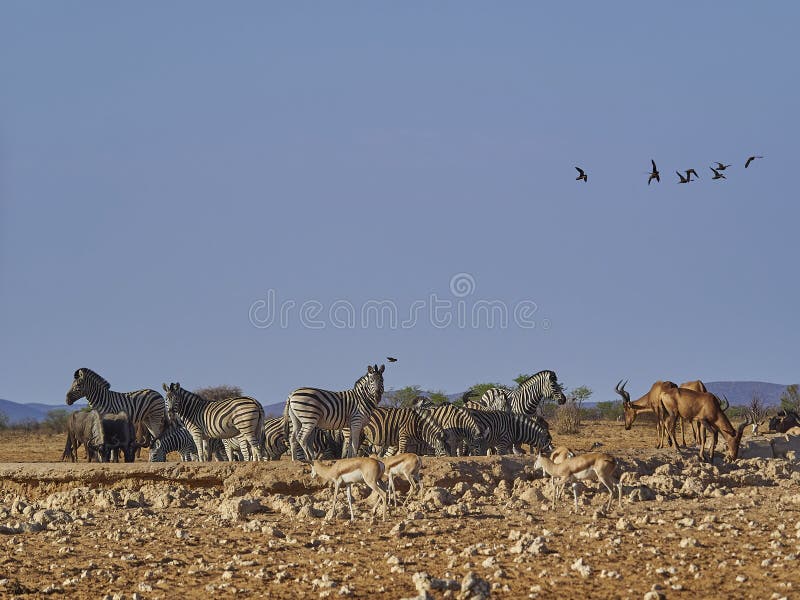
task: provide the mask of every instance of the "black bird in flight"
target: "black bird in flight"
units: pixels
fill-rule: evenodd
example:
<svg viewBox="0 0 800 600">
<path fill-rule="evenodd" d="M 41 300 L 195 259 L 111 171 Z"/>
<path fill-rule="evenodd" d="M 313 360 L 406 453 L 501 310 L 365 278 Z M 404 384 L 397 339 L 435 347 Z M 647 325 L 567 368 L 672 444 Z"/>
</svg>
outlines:
<svg viewBox="0 0 800 600">
<path fill-rule="evenodd" d="M 588 178 L 584 170 L 576 166 L 575 168 L 578 172 L 579 174 L 577 178 L 576 176 L 576 180 L 582 180 L 587 183 L 588 179 Z"/>
<path fill-rule="evenodd" d="M 390 363 L 397 362 L 397 358 L 391 357 L 387 357 L 387 361 L 392 362 Z"/>
<path fill-rule="evenodd" d="M 648 182 L 648 186 L 651 182 L 654 178 L 657 182 L 660 182 L 660 176 L 659 172 L 656 167 L 656 164 L 653 159 L 651 159 L 652 167 L 652 171 L 649 175 Z"/>
<path fill-rule="evenodd" d="M 714 174 L 712 178 L 713 180 L 722 179 L 726 179 L 726 176 L 720 172 L 720 169 L 715 169 L 711 166 L 710 168 Z"/>
<path fill-rule="evenodd" d="M 695 170 L 695 169 L 692 168 L 685 171 L 688 179 L 691 181 L 691 177 L 692 173 L 698 180 L 699 176 Z"/>
<path fill-rule="evenodd" d="M 716 162 L 717 166 L 716 169 L 711 169 L 717 171 L 722 171 L 726 169 L 731 166 L 730 164 L 726 165 L 720 162 Z"/>
<path fill-rule="evenodd" d="M 755 155 L 747 158 L 745 165 L 745 168 L 749 168 L 748 167 L 753 160 L 763 158 L 763 156 L 755 156 Z"/>
<path fill-rule="evenodd" d="M 684 184 L 690 182 L 689 176 L 685 177 L 678 171 L 676 171 L 676 173 L 679 177 L 679 184 Z"/>
</svg>

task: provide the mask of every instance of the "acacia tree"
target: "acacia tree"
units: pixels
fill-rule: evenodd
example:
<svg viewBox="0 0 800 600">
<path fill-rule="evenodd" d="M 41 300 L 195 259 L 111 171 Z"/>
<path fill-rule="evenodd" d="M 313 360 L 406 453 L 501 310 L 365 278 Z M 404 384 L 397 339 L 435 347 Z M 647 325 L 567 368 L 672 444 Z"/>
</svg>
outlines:
<svg viewBox="0 0 800 600">
<path fill-rule="evenodd" d="M 395 390 L 391 390 L 384 394 L 382 402 L 383 405 L 394 408 L 408 408 L 412 407 L 415 399 L 421 395 L 421 387 L 418 385 L 411 385 Z"/>
<path fill-rule="evenodd" d="M 798 384 L 793 384 L 788 386 L 781 396 L 780 398 L 781 404 L 781 409 L 796 412 L 800 412 L 800 389 L 798 389 Z"/>
</svg>

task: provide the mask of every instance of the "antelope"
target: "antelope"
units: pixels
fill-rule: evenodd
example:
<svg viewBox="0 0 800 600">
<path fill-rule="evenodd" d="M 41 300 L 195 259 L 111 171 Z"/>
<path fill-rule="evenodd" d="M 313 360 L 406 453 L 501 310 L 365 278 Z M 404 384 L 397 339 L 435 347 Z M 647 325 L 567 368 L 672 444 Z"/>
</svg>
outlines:
<svg viewBox="0 0 800 600">
<path fill-rule="evenodd" d="M 404 507 L 408 501 L 413 491 L 422 491 L 422 484 L 420 474 L 420 470 L 422 466 L 422 461 L 420 457 L 413 453 L 404 453 L 379 459 L 385 466 L 386 472 L 388 479 L 388 492 L 389 500 L 394 499 L 394 506 L 397 507 L 397 492 L 394 483 L 394 475 L 403 476 L 410 483 L 410 489 L 403 504 Z"/>
<path fill-rule="evenodd" d="M 676 387 L 662 391 L 660 395 L 660 400 L 667 414 L 667 431 L 676 445 L 677 452 L 677 441 L 674 436 L 674 428 L 677 417 L 692 421 L 697 421 L 705 427 L 701 429 L 701 440 L 699 454 L 701 460 L 705 460 L 706 429 L 713 432 L 713 442 L 710 459 L 712 463 L 719 431 L 723 434 L 729 449 L 729 460 L 733 461 L 737 458 L 742 435 L 745 427 L 748 423 L 747 418 L 738 428 L 734 429 L 721 406 L 720 401 L 714 394 Z"/>
<path fill-rule="evenodd" d="M 554 507 L 558 495 L 555 483 L 555 478 L 560 478 L 562 493 L 566 484 L 572 481 L 575 511 L 578 507 L 577 494 L 578 480 L 598 479 L 602 485 L 608 489 L 610 495 L 608 507 L 613 503 L 614 493 L 612 485 L 617 488 L 620 508 L 621 504 L 622 486 L 614 474 L 617 466 L 615 458 L 609 454 L 597 452 L 592 452 L 566 458 L 558 464 L 538 452 L 534 465 L 534 469 L 540 468 L 554 479 L 553 502 Z"/>
<path fill-rule="evenodd" d="M 342 484 L 346 484 L 346 492 L 352 523 L 354 520 L 354 515 L 351 494 L 351 485 L 355 483 L 364 482 L 374 491 L 378 494 L 379 500 L 375 505 L 372 512 L 374 516 L 380 502 L 383 502 L 383 517 L 385 521 L 387 508 L 387 494 L 380 480 L 385 470 L 384 464 L 376 459 L 367 457 L 356 457 L 337 460 L 326 466 L 322 461 L 314 460 L 311 464 L 311 474 L 312 478 L 317 476 L 324 481 L 334 482 L 333 504 L 326 520 L 335 514 L 336 503 L 339 489 Z"/>
<path fill-rule="evenodd" d="M 615 387 L 615 391 L 622 397 L 625 422 L 625 429 L 630 430 L 639 412 L 651 412 L 655 413 L 657 420 L 657 427 L 658 441 L 657 448 L 663 448 L 665 436 L 663 429 L 663 420 L 664 412 L 659 398 L 662 391 L 666 389 L 677 387 L 675 383 L 668 381 L 658 381 L 653 384 L 647 393 L 635 401 L 630 401 L 630 394 L 624 389 L 627 382 L 623 383 L 621 379 Z"/>
</svg>

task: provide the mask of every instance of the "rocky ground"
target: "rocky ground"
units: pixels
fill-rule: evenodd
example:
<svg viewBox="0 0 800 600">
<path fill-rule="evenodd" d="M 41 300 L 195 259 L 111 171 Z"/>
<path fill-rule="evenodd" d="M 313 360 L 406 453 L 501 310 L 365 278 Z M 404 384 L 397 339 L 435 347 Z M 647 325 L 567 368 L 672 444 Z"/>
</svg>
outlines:
<svg viewBox="0 0 800 600">
<path fill-rule="evenodd" d="M 356 494 L 356 523 L 350 524 L 346 504 L 340 501 L 335 520 L 323 520 L 332 494 L 297 465 L 287 461 L 256 464 L 120 464 L 54 463 L 63 448 L 62 436 L 0 433 L 0 597 L 156 598 L 240 595 L 271 598 L 328 597 L 410 598 L 421 596 L 463 598 L 501 597 L 512 598 L 586 597 L 639 598 L 791 598 L 800 596 L 800 463 L 793 459 L 750 459 L 731 464 L 700 464 L 691 451 L 651 450 L 654 429 L 636 426 L 626 433 L 618 423 L 589 424 L 579 436 L 556 436 L 556 440 L 581 451 L 596 441 L 620 459 L 625 487 L 622 508 L 601 509 L 608 496 L 589 483 L 576 513 L 569 498 L 552 508 L 550 485 L 531 469 L 531 457 L 425 458 L 423 492 L 384 520 L 371 520 L 371 502 L 360 489 Z"/>
</svg>

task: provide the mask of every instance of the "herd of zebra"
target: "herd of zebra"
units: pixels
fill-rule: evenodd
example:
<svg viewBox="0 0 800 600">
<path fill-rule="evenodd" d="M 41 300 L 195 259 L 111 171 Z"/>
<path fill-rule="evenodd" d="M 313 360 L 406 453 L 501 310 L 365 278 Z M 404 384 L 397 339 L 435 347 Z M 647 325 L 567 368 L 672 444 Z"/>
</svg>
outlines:
<svg viewBox="0 0 800 600">
<path fill-rule="evenodd" d="M 457 455 L 520 452 L 523 443 L 533 448 L 550 449 L 551 440 L 547 422 L 537 414 L 539 403 L 546 397 L 564 405 L 566 398 L 555 373 L 548 370 L 541 371 L 522 382 L 515 391 L 492 387 L 476 402 L 465 393 L 463 407 L 450 404 L 433 405 L 428 398 L 419 397 L 412 408 L 391 408 L 379 406 L 384 392 L 384 366 L 375 364 L 348 390 L 335 392 L 314 388 L 299 388 L 288 396 L 282 418 L 266 418 L 261 404 L 252 397 L 242 396 L 210 401 L 174 383 L 163 385 L 165 396 L 153 389 L 125 392 L 113 392 L 108 381 L 88 368 L 77 369 L 65 402 L 70 405 L 85 396 L 91 409 L 101 414 L 125 412 L 129 417 L 132 425 L 148 439 L 136 439 L 138 446 L 150 447 L 150 461 L 162 463 L 170 452 L 177 452 L 183 460 L 277 460 L 288 451 L 292 459 L 306 460 L 413 452 L 422 455 Z"/>
</svg>

